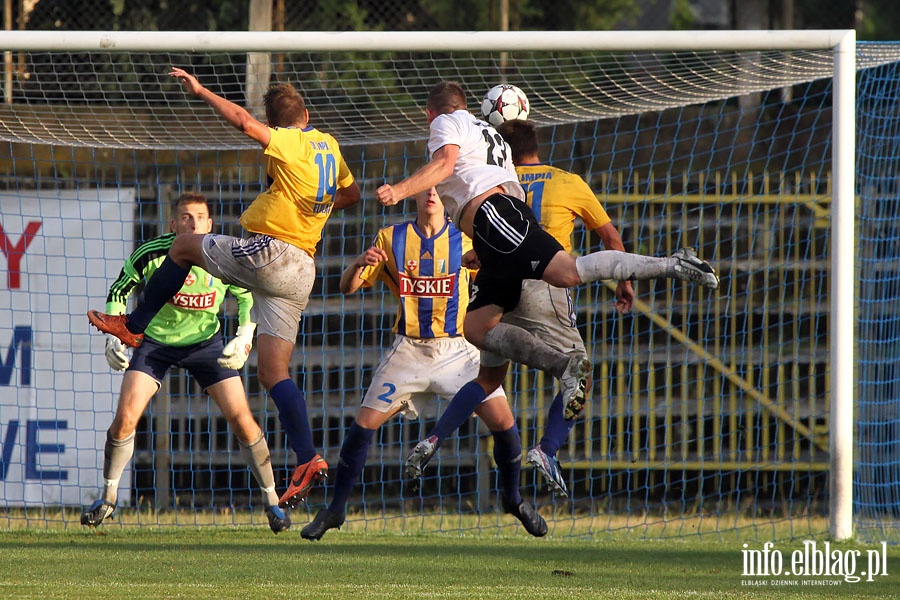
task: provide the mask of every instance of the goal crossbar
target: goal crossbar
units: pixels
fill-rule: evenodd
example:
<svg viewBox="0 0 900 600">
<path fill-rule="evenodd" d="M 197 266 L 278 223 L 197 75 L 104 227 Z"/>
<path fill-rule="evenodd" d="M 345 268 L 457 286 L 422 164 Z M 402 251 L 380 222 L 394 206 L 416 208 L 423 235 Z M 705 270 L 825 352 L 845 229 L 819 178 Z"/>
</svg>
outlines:
<svg viewBox="0 0 900 600">
<path fill-rule="evenodd" d="M 685 51 L 727 50 L 742 51 L 787 50 L 818 50 L 836 48 L 848 35 L 856 33 L 851 30 L 769 30 L 763 31 L 575 31 L 553 32 L 498 31 L 458 32 L 262 32 L 223 32 L 45 31 L 8 31 L 0 33 L 0 50 L 89 52 L 120 51 L 193 51 L 200 52 L 233 51 L 262 52 L 317 51 L 469 51 L 491 52 L 520 50 L 535 51 Z"/>
</svg>

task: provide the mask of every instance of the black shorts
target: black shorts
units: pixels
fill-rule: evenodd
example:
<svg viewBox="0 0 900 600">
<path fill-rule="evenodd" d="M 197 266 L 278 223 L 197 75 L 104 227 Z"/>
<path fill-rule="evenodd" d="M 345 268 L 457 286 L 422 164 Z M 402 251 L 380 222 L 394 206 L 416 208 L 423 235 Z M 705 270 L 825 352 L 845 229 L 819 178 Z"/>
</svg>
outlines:
<svg viewBox="0 0 900 600">
<path fill-rule="evenodd" d="M 143 341 L 133 352 L 127 371 L 135 370 L 147 374 L 158 382 L 162 381 L 171 367 L 176 366 L 186 369 L 197 381 L 203 390 L 219 382 L 240 375 L 236 370 L 223 368 L 217 362 L 224 348 L 222 335 L 216 335 L 206 341 L 188 346 L 168 346 L 146 336 Z"/>
<path fill-rule="evenodd" d="M 493 194 L 484 201 L 475 214 L 473 224 L 473 247 L 478 256 L 481 266 L 475 280 L 469 306 L 469 310 L 492 304 L 500 306 L 505 311 L 511 311 L 518 305 L 522 281 L 526 279 L 541 279 L 544 271 L 554 256 L 564 249 L 557 240 L 541 228 L 532 210 L 524 202 L 503 194 Z"/>
</svg>

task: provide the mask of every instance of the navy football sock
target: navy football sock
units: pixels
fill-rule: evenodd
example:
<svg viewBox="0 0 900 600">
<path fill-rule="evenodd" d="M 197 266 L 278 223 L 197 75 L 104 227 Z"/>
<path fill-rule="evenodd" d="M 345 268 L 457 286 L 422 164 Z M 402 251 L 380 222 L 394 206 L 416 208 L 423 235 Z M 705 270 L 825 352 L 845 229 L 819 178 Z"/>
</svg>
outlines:
<svg viewBox="0 0 900 600">
<path fill-rule="evenodd" d="M 354 421 L 347 432 L 341 448 L 332 500 L 328 507 L 330 511 L 338 513 L 345 512 L 347 502 L 352 489 L 359 479 L 365 464 L 368 448 L 376 430 L 361 427 Z"/>
<path fill-rule="evenodd" d="M 143 333 L 150 322 L 164 305 L 183 287 L 186 278 L 190 272 L 190 268 L 186 269 L 180 266 L 167 255 L 165 259 L 152 275 L 139 296 L 135 310 L 127 315 L 126 328 L 133 333 Z"/>
<path fill-rule="evenodd" d="M 543 435 L 540 441 L 540 447 L 548 456 L 555 456 L 559 449 L 565 442 L 575 424 L 576 420 L 565 420 L 563 413 L 563 408 L 562 395 L 558 393 L 550 407 Z"/>
<path fill-rule="evenodd" d="M 518 427 L 514 424 L 511 428 L 503 431 L 492 431 L 494 442 L 494 458 L 498 467 L 500 491 L 503 497 L 510 505 L 517 506 L 523 501 L 519 489 L 521 469 L 521 460 L 522 450 Z"/>
<path fill-rule="evenodd" d="M 297 456 L 297 464 L 303 464 L 311 460 L 316 454 L 312 441 L 311 429 L 308 421 L 307 410 L 303 393 L 292 379 L 285 379 L 273 386 L 269 392 L 278 410 L 280 420 L 289 444 Z"/>
<path fill-rule="evenodd" d="M 450 434 L 455 431 L 473 414 L 476 407 L 485 399 L 487 395 L 483 388 L 474 380 L 464 385 L 455 395 L 428 436 L 438 436 L 438 445 Z"/>
</svg>

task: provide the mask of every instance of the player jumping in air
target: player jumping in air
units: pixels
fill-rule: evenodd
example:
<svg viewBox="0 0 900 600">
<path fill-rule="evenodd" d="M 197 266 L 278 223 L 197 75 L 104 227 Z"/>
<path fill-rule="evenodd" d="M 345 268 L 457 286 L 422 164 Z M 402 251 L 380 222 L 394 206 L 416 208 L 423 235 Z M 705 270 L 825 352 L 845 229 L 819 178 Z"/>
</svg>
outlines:
<svg viewBox="0 0 900 600">
<path fill-rule="evenodd" d="M 431 89 L 426 104 L 426 114 L 431 128 L 427 147 L 432 159 L 399 184 L 380 186 L 375 193 L 382 204 L 391 205 L 435 185 L 454 223 L 471 238 L 481 264 L 465 321 L 465 337 L 478 347 L 501 357 L 549 372 L 560 381 L 561 398 L 569 416 L 574 419 L 584 405 L 592 364 L 584 354 L 571 356 L 554 348 L 518 326 L 500 322 L 504 314 L 518 305 L 523 279 L 540 279 L 552 285 L 567 288 L 598 279 L 631 280 L 674 278 L 716 289 L 719 281 L 712 267 L 686 249 L 663 259 L 604 249 L 575 259 L 557 241 L 540 227 L 532 211 L 524 201 L 525 195 L 515 172 L 508 145 L 492 126 L 466 111 L 465 93 L 459 84 L 444 81 Z M 467 417 L 489 392 L 501 384 L 508 364 L 497 366 L 483 365 L 482 376 L 463 386 L 457 396 L 462 399 L 452 414 L 446 412 L 429 436 L 416 445 L 407 461 L 407 475 L 415 475 L 429 460 L 448 431 L 448 424 Z"/>
<path fill-rule="evenodd" d="M 542 163 L 539 156 L 537 136 L 533 122 L 511 118 L 498 126 L 497 130 L 511 147 L 513 161 L 520 181 L 526 193 L 526 202 L 532 209 L 542 228 L 553 236 L 568 253 L 572 253 L 572 235 L 575 219 L 580 218 L 586 228 L 595 232 L 601 240 L 605 249 L 625 251 L 621 236 L 588 184 L 579 176 Z M 587 352 L 576 325 L 573 305 L 568 289 L 555 287 L 543 281 L 529 279 L 523 281 L 520 300 L 515 309 L 504 314 L 502 322 L 519 326 L 560 351 L 570 355 L 582 355 Z M 549 409 L 542 438 L 526 455 L 526 462 L 534 466 L 545 479 L 554 494 L 565 497 L 568 493 L 566 483 L 555 454 L 565 441 L 576 421 L 565 416 L 561 395 L 557 394 Z M 615 290 L 616 310 L 621 313 L 631 312 L 635 296 L 631 281 L 619 281 Z M 499 365 L 507 361 L 484 351 L 481 364 Z M 452 404 L 448 411 L 454 411 Z"/>
<path fill-rule="evenodd" d="M 111 333 L 130 346 L 137 347 L 149 322 L 179 289 L 192 266 L 201 266 L 221 280 L 248 288 L 254 296 L 253 319 L 258 325 L 258 378 L 276 404 L 283 427 L 298 463 L 279 505 L 292 508 L 305 499 L 312 487 L 324 481 L 329 466 L 315 450 L 303 394 L 291 376 L 289 367 L 299 328 L 299 323 L 315 279 L 314 253 L 330 211 L 345 208 L 358 202 L 361 194 L 334 138 L 309 125 L 309 115 L 302 97 L 290 84 L 275 84 L 263 97 L 268 124 L 261 123 L 241 107 L 211 92 L 184 70 L 176 68 L 169 73 L 180 81 L 187 92 L 209 104 L 224 120 L 260 144 L 268 158 L 267 172 L 273 183 L 257 197 L 240 218 L 241 225 L 254 236 L 246 238 L 207 234 L 186 234 L 177 236 L 166 258 L 148 282 L 133 313 L 116 317 L 90 310 L 89 321 L 102 332 Z"/>
</svg>

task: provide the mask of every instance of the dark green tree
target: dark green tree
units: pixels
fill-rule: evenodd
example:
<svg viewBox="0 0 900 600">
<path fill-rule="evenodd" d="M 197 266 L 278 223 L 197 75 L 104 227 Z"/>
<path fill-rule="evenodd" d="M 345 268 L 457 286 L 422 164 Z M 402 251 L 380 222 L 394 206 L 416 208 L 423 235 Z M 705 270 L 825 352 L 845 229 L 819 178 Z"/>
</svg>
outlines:
<svg viewBox="0 0 900 600">
<path fill-rule="evenodd" d="M 895 0 L 860 0 L 858 9 L 860 18 L 857 28 L 857 35 L 860 40 L 896 41 L 900 35 L 900 4 Z"/>
<path fill-rule="evenodd" d="M 182 2 L 175 0 L 40 0 L 29 15 L 27 28 L 33 30 L 124 30 L 151 31 L 157 30 L 208 31 L 245 30 L 247 26 L 248 12 L 246 0 L 195 0 L 191 2 Z"/>
</svg>

